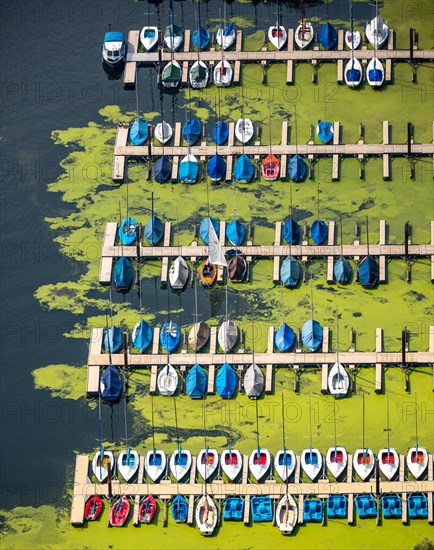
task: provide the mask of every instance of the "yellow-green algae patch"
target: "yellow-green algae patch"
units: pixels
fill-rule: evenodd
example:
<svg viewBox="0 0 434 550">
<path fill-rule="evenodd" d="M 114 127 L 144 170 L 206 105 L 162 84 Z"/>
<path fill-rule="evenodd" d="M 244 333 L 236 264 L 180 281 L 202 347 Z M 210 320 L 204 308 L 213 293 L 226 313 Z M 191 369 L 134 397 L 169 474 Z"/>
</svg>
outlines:
<svg viewBox="0 0 434 550">
<path fill-rule="evenodd" d="M 78 400 L 85 395 L 86 383 L 86 371 L 84 367 L 74 367 L 67 365 L 56 364 L 58 365 L 49 365 L 36 369 L 32 373 L 34 380 L 34 384 L 37 389 L 48 389 L 54 397 L 59 397 Z"/>
</svg>

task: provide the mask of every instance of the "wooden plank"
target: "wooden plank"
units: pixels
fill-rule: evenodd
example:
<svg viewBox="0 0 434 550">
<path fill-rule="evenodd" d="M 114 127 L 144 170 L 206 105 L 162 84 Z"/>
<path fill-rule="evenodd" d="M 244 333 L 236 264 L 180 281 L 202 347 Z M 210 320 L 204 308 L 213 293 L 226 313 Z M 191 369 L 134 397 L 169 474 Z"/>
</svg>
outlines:
<svg viewBox="0 0 434 550">
<path fill-rule="evenodd" d="M 384 145 L 388 145 L 389 143 L 389 122 L 387 121 L 383 121 L 383 137 L 382 144 Z"/>
<path fill-rule="evenodd" d="M 399 481 L 405 481 L 405 456 L 403 455 L 399 455 Z"/>
<path fill-rule="evenodd" d="M 151 365 L 151 370 L 150 389 L 149 391 L 150 395 L 155 395 L 157 392 L 157 383 L 158 369 L 156 365 Z"/>
<path fill-rule="evenodd" d="M 72 502 L 70 518 L 70 523 L 75 526 L 79 526 L 83 524 L 84 517 L 85 501 L 86 499 L 84 495 L 79 495 L 74 491 Z M 88 481 L 88 474 L 89 460 L 87 455 L 78 455 L 76 458 L 74 480 L 74 488 L 85 485 Z"/>
<path fill-rule="evenodd" d="M 243 460 L 242 479 L 242 483 L 243 485 L 247 485 L 248 481 L 248 462 L 249 458 L 248 455 L 243 455 Z"/>
<path fill-rule="evenodd" d="M 287 65 L 286 82 L 288 85 L 292 85 L 293 84 L 294 62 L 292 59 L 287 61 Z"/>
<path fill-rule="evenodd" d="M 349 494 L 347 497 L 348 501 L 348 524 L 351 525 L 354 523 L 354 496 L 353 494 Z"/>
<path fill-rule="evenodd" d="M 196 483 L 196 479 L 197 463 L 197 458 L 194 454 L 192 457 L 192 463 L 190 473 L 190 484 L 192 484 Z"/>
<path fill-rule="evenodd" d="M 189 64 L 187 61 L 182 63 L 182 74 L 181 81 L 182 85 L 187 85 L 188 83 L 188 76 Z"/>
<path fill-rule="evenodd" d="M 140 499 L 140 495 L 136 495 L 134 498 L 133 518 L 133 525 L 135 526 L 139 525 L 139 515 Z"/>
<path fill-rule="evenodd" d="M 288 52 L 292 52 L 294 49 L 294 30 L 293 28 L 289 28 L 287 32 L 287 40 Z"/>
<path fill-rule="evenodd" d="M 287 155 L 283 154 L 282 156 L 281 154 L 280 175 L 280 179 L 282 180 L 286 180 L 287 178 Z M 284 121 L 282 122 L 282 126 L 281 145 L 282 145 L 286 146 L 288 142 L 288 121 Z"/>
<path fill-rule="evenodd" d="M 381 363 L 376 363 L 375 391 L 378 394 L 382 393 L 383 380 L 382 365 Z M 383 351 L 383 328 L 376 328 L 376 353 L 379 353 Z"/>
<path fill-rule="evenodd" d="M 337 62 L 337 81 L 339 84 L 343 84 L 344 82 L 344 61 L 339 59 Z"/>
<path fill-rule="evenodd" d="M 297 455 L 296 458 L 296 465 L 294 478 L 294 482 L 295 484 L 299 484 L 300 482 L 300 477 L 301 463 L 301 459 L 299 455 Z"/>
<path fill-rule="evenodd" d="M 226 166 L 227 166 L 226 172 L 226 176 L 225 178 L 227 182 L 228 182 L 232 181 L 233 161 L 233 156 L 231 155 L 226 158 L 227 162 Z"/>
<path fill-rule="evenodd" d="M 389 51 L 393 51 L 394 49 L 394 31 L 393 29 L 389 29 L 388 42 L 387 47 Z"/>
<path fill-rule="evenodd" d="M 334 265 L 334 260 L 333 256 L 327 256 L 327 283 L 333 283 L 334 279 L 333 269 Z M 335 221 L 333 220 L 329 222 L 328 235 L 328 246 L 334 246 L 335 242 Z"/>
<path fill-rule="evenodd" d="M 235 134 L 235 123 L 233 122 L 229 122 L 228 139 L 228 147 L 231 148 L 234 146 Z"/>
<path fill-rule="evenodd" d="M 383 179 L 384 181 L 388 181 L 390 178 L 390 165 L 389 154 L 383 154 Z"/>
<path fill-rule="evenodd" d="M 224 221 L 220 221 L 219 232 L 219 242 L 222 249 L 225 245 L 226 231 L 226 222 Z M 218 266 L 217 269 L 217 283 L 219 284 L 223 284 L 224 282 L 224 278 L 225 270 L 223 266 Z"/>
<path fill-rule="evenodd" d="M 385 283 L 387 279 L 386 264 L 386 256 L 382 255 L 379 258 L 379 283 Z M 380 220 L 380 245 L 386 245 L 386 220 Z"/>
<path fill-rule="evenodd" d="M 175 126 L 174 145 L 176 147 L 180 146 L 182 134 L 182 126 L 180 122 L 176 122 Z"/>
<path fill-rule="evenodd" d="M 340 52 L 341 51 L 344 49 L 344 31 L 343 29 L 339 29 L 338 32 L 338 44 L 337 48 Z"/>
<path fill-rule="evenodd" d="M 328 394 L 328 363 L 323 363 L 322 366 L 321 390 L 323 394 Z M 323 331 L 323 335 L 322 352 L 329 352 L 329 327 L 324 327 Z"/>
<path fill-rule="evenodd" d="M 332 157 L 332 181 L 339 181 L 339 155 L 335 154 Z M 333 145 L 339 145 L 340 141 L 340 123 L 336 120 L 333 125 L 333 131 L 334 129 L 333 138 Z"/>
<path fill-rule="evenodd" d="M 273 376 L 273 364 L 266 364 L 266 370 L 265 393 L 267 394 L 272 394 Z M 267 353 L 272 354 L 274 350 L 274 326 L 269 326 L 268 330 Z"/>
<path fill-rule="evenodd" d="M 99 379 L 100 371 L 100 367 L 97 365 L 89 365 L 87 369 L 86 395 L 89 397 L 94 397 L 98 396 L 99 392 L 100 378 Z"/>
<path fill-rule="evenodd" d="M 250 521 L 250 495 L 246 495 L 245 497 L 244 510 L 243 523 L 246 525 L 248 525 Z"/>
<path fill-rule="evenodd" d="M 390 59 L 386 59 L 385 66 L 385 83 L 387 84 L 391 84 L 392 82 L 392 60 Z"/>
<path fill-rule="evenodd" d="M 235 84 L 239 84 L 240 82 L 240 78 L 241 62 L 238 60 L 236 60 L 234 66 L 234 70 L 233 83 Z"/>
<path fill-rule="evenodd" d="M 304 495 L 300 495 L 299 497 L 298 510 L 298 522 L 299 524 L 303 524 L 304 522 Z"/>
<path fill-rule="evenodd" d="M 273 258 L 273 281 L 276 285 L 280 280 L 280 256 L 275 255 Z M 282 222 L 278 221 L 275 225 L 275 235 L 274 242 L 275 246 L 280 245 L 281 241 L 282 227 Z"/>
<path fill-rule="evenodd" d="M 347 464 L 347 480 L 348 482 L 352 482 L 353 470 L 353 455 L 350 453 L 348 453 Z"/>
<path fill-rule="evenodd" d="M 432 255 L 431 258 L 431 281 L 434 282 L 434 255 Z M 434 245 L 434 221 L 431 221 L 431 245 Z"/>
<path fill-rule="evenodd" d="M 161 282 L 161 286 L 165 287 L 168 281 L 169 259 L 168 257 L 163 257 L 162 260 Z M 164 242 L 163 246 L 167 247 L 170 246 L 171 228 L 171 222 L 165 222 L 164 237 Z"/>
<path fill-rule="evenodd" d="M 124 71 L 123 80 L 124 87 L 135 87 L 137 67 L 137 62 L 127 59 L 125 65 Z M 138 50 L 138 46 L 139 38 L 140 31 L 136 30 L 132 30 L 128 32 L 127 45 L 127 58 L 130 55 L 136 54 Z"/>
<path fill-rule="evenodd" d="M 112 180 L 115 182 L 123 182 L 124 180 L 125 169 L 126 157 L 124 156 L 119 156 L 115 155 L 114 158 L 113 162 L 112 175 Z"/>
<path fill-rule="evenodd" d="M 189 29 L 185 29 L 184 34 L 184 48 L 183 48 L 186 53 L 190 52 L 190 45 L 191 39 L 190 41 L 191 35 L 191 30 Z M 197 55 L 194 51 L 194 55 L 196 56 Z"/>
<path fill-rule="evenodd" d="M 403 493 L 401 499 L 402 497 L 402 523 L 405 524 L 408 522 L 408 511 L 407 494 L 405 493 Z"/>
<path fill-rule="evenodd" d="M 427 493 L 428 509 L 428 520 L 429 524 L 433 524 L 434 520 L 433 505 L 433 497 L 434 493 L 433 492 L 429 492 Z"/>
<path fill-rule="evenodd" d="M 207 394 L 215 394 L 215 364 L 210 364 L 208 371 L 208 383 Z M 217 327 L 214 326 L 210 328 L 210 354 L 213 355 L 216 353 L 217 337 Z"/>
<path fill-rule="evenodd" d="M 171 180 L 172 182 L 176 182 L 178 180 L 179 160 L 179 156 L 174 156 L 172 159 L 172 167 Z"/>
<path fill-rule="evenodd" d="M 242 30 L 237 30 L 236 35 L 236 46 L 235 48 L 237 52 L 241 52 L 242 50 L 243 32 Z"/>
<path fill-rule="evenodd" d="M 189 497 L 188 508 L 188 512 L 187 523 L 188 525 L 192 525 L 194 520 L 194 495 L 190 495 Z"/>
</svg>

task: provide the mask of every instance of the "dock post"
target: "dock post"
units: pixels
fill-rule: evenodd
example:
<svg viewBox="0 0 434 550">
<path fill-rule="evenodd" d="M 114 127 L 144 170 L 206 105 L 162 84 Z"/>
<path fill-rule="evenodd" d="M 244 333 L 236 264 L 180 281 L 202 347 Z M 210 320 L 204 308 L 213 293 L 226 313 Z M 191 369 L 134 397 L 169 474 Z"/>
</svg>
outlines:
<svg viewBox="0 0 434 550">
<path fill-rule="evenodd" d="M 280 279 L 280 273 L 279 275 L 280 267 L 280 256 L 274 254 L 273 261 L 273 283 L 275 284 L 279 283 Z M 281 242 L 282 222 L 278 221 L 275 225 L 275 233 L 274 246 L 280 246 Z"/>
<path fill-rule="evenodd" d="M 386 266 L 386 254 L 381 253 L 379 257 L 379 283 L 385 283 L 387 279 Z M 386 233 L 387 229 L 386 224 L 386 220 L 380 220 L 380 250 L 386 245 Z"/>
<path fill-rule="evenodd" d="M 329 393 L 328 386 L 328 363 L 322 363 L 322 374 L 321 393 L 325 394 Z M 329 327 L 324 327 L 323 334 L 323 338 L 322 353 L 329 353 Z"/>
<path fill-rule="evenodd" d="M 273 376 L 273 364 L 270 363 L 266 365 L 266 375 L 265 394 L 272 394 Z M 272 356 L 274 347 L 274 328 L 272 325 L 268 330 L 268 339 L 267 354 Z"/>
<path fill-rule="evenodd" d="M 378 395 L 382 393 L 382 385 L 383 387 L 382 380 L 383 376 L 382 375 L 382 363 L 376 363 L 376 372 L 375 391 Z M 383 328 L 376 328 L 376 353 L 381 353 L 383 350 Z"/>
</svg>

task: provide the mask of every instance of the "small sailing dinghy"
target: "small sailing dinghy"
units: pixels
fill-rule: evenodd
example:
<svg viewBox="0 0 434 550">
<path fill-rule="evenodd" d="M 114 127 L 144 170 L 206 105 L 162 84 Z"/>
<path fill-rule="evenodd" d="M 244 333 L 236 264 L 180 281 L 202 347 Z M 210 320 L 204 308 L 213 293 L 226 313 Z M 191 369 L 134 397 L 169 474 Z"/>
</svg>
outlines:
<svg viewBox="0 0 434 550">
<path fill-rule="evenodd" d="M 368 23 L 367 23 L 365 31 L 366 37 L 371 45 L 376 49 L 381 48 L 387 39 L 389 34 L 389 30 L 388 26 L 378 14 L 378 3 L 377 5 L 376 12 L 376 16 Z"/>
<path fill-rule="evenodd" d="M 229 49 L 235 41 L 236 35 L 235 31 L 235 27 L 233 23 L 229 22 L 228 26 L 221 27 L 217 30 L 216 37 L 217 42 L 220 47 L 224 50 Z"/>
<path fill-rule="evenodd" d="M 361 35 L 359 31 L 354 31 L 354 27 L 352 5 L 352 0 L 350 0 L 350 13 L 351 29 L 350 31 L 346 31 L 344 36 L 346 45 L 349 49 L 354 50 L 358 48 L 361 42 Z"/>
<path fill-rule="evenodd" d="M 178 256 L 173 262 L 170 267 L 168 276 L 170 285 L 173 290 L 183 290 L 189 278 L 190 271 L 188 266 L 186 262 L 182 256 Z"/>
<path fill-rule="evenodd" d="M 177 495 L 174 499 L 172 503 L 171 510 L 173 519 L 178 523 L 184 523 L 187 521 L 188 513 L 188 504 L 185 498 L 181 495 Z"/>
<path fill-rule="evenodd" d="M 335 29 L 331 24 L 327 22 L 327 23 L 322 26 L 319 30 L 318 34 L 318 38 L 320 43 L 324 49 L 329 50 L 335 47 L 338 39 L 338 35 Z"/>
<path fill-rule="evenodd" d="M 362 447 L 355 450 L 353 457 L 353 465 L 354 469 L 359 476 L 363 480 L 361 481 L 366 481 L 373 471 L 375 466 L 375 457 L 371 449 L 367 448 L 365 444 L 365 395 L 363 391 L 362 396 Z"/>
<path fill-rule="evenodd" d="M 262 394 L 264 390 L 265 386 L 265 379 L 263 374 L 260 368 L 253 362 L 248 368 L 244 376 L 243 382 L 244 390 L 247 396 L 251 399 L 258 399 Z"/>
<path fill-rule="evenodd" d="M 153 167 L 153 174 L 155 179 L 158 183 L 162 183 L 166 182 L 169 178 L 172 172 L 172 165 L 168 157 L 162 155 L 156 162 Z"/>
<path fill-rule="evenodd" d="M 189 153 L 183 157 L 180 163 L 179 168 L 179 178 L 182 183 L 192 184 L 196 183 L 199 171 L 199 167 L 198 162 L 195 156 Z"/>
<path fill-rule="evenodd" d="M 164 451 L 153 448 L 152 450 L 148 451 L 145 457 L 145 469 L 152 481 L 157 482 L 166 470 L 167 459 Z"/>
<path fill-rule="evenodd" d="M 366 71 L 366 76 L 368 84 L 373 87 L 377 88 L 381 87 L 384 82 L 385 74 L 384 69 L 382 64 L 376 56 L 369 61 Z"/>
<path fill-rule="evenodd" d="M 153 26 L 145 26 L 141 29 L 140 36 L 140 41 L 146 51 L 150 51 L 157 45 L 158 41 L 158 28 Z"/>
<path fill-rule="evenodd" d="M 301 23 L 297 27 L 294 34 L 294 38 L 297 45 L 300 49 L 304 49 L 313 41 L 314 35 L 314 31 L 312 23 L 305 20 L 304 0 L 300 0 Z"/>
<path fill-rule="evenodd" d="M 203 286 L 211 286 L 215 281 L 217 274 L 217 266 L 227 267 L 227 265 L 218 236 L 216 229 L 218 226 L 217 221 L 209 217 L 201 221 L 200 232 L 202 238 L 208 245 L 208 259 L 200 266 L 200 276 Z M 207 222 L 207 228 L 203 227 Z"/>
<path fill-rule="evenodd" d="M 261 168 L 261 172 L 264 179 L 268 181 L 275 181 L 279 177 L 280 171 L 280 164 L 278 158 L 273 154 L 268 154 L 262 162 Z"/>
<path fill-rule="evenodd" d="M 182 480 L 188 473 L 191 467 L 192 461 L 192 456 L 190 450 L 185 450 L 179 445 L 177 450 L 174 451 L 171 456 L 169 466 L 172 474 L 178 482 Z"/>
<path fill-rule="evenodd" d="M 251 473 L 255 480 L 259 482 L 266 475 L 270 468 L 271 462 L 271 457 L 270 453 L 268 449 L 264 449 L 258 446 L 258 448 L 252 451 L 249 457 L 249 468 Z"/>
<path fill-rule="evenodd" d="M 309 426 L 310 444 L 309 448 L 302 450 L 300 461 L 302 469 L 311 480 L 311 481 L 315 481 L 322 469 L 323 458 L 319 450 L 312 447 L 312 414 L 311 399 L 309 394 Z"/>
<path fill-rule="evenodd" d="M 276 514 L 275 518 L 277 526 L 282 534 L 287 535 L 291 534 L 296 524 L 298 517 L 298 510 L 297 505 L 293 497 L 287 492 L 280 500 L 277 506 L 276 510 Z"/>
<path fill-rule="evenodd" d="M 197 457 L 197 469 L 199 473 L 206 482 L 210 479 L 217 469 L 219 464 L 219 457 L 218 453 L 216 449 L 211 449 L 206 446 L 206 448 L 202 449 L 199 453 Z"/>
<path fill-rule="evenodd" d="M 333 124 L 330 122 L 318 120 L 317 127 L 316 129 L 318 138 L 320 139 L 322 143 L 327 144 L 332 141 L 334 135 L 334 131 Z"/>
<path fill-rule="evenodd" d="M 183 30 L 181 26 L 173 24 L 165 27 L 164 38 L 164 42 L 168 49 L 174 52 L 179 49 L 183 42 Z"/>
<path fill-rule="evenodd" d="M 198 139 L 201 135 L 202 131 L 202 122 L 198 119 L 192 118 L 187 121 L 182 128 L 182 136 L 188 145 L 193 145 Z"/>
<path fill-rule="evenodd" d="M 130 509 L 130 503 L 128 498 L 124 495 L 115 502 L 110 511 L 109 518 L 109 524 L 113 527 L 122 527 L 126 521 L 128 517 Z"/>
<path fill-rule="evenodd" d="M 137 223 L 136 219 L 129 216 L 123 219 L 118 230 L 118 235 L 123 245 L 130 245 L 136 240 L 137 232 Z"/>
<path fill-rule="evenodd" d="M 224 363 L 219 370 L 216 377 L 216 385 L 217 391 L 220 397 L 228 399 L 232 397 L 235 391 L 238 381 L 238 379 L 232 366 L 227 363 Z"/>
<path fill-rule="evenodd" d="M 196 363 L 189 370 L 186 379 L 185 384 L 186 390 L 189 396 L 193 399 L 201 399 L 205 396 L 207 389 L 208 382 L 207 377 L 204 370 L 200 365 Z"/>
<path fill-rule="evenodd" d="M 146 120 L 138 118 L 134 121 L 129 130 L 129 138 L 133 145 L 139 146 L 144 144 L 147 140 L 149 135 L 148 124 Z"/>
<path fill-rule="evenodd" d="M 246 275 L 247 271 L 247 262 L 245 256 L 241 254 L 236 253 L 232 254 L 228 266 L 228 275 L 232 282 L 237 283 L 241 283 L 244 279 Z"/>
<path fill-rule="evenodd" d="M 308 351 L 315 352 L 319 349 L 322 343 L 323 337 L 323 331 L 322 327 L 319 322 L 312 319 L 307 321 L 303 324 L 302 331 L 302 341 Z"/>
<path fill-rule="evenodd" d="M 241 183 L 247 183 L 251 180 L 254 175 L 255 171 L 254 165 L 250 159 L 246 154 L 241 154 L 237 159 L 235 163 L 233 172 L 235 180 Z"/>
<path fill-rule="evenodd" d="M 138 518 L 140 523 L 150 524 L 154 518 L 157 508 L 157 504 L 154 497 L 152 495 L 148 495 L 143 498 L 140 503 L 139 508 L 139 514 Z"/>
<path fill-rule="evenodd" d="M 326 464 L 328 469 L 335 478 L 335 480 L 339 478 L 346 468 L 348 459 L 347 450 L 343 447 L 335 446 L 328 449 L 326 456 Z"/>
<path fill-rule="evenodd" d="M 399 456 L 396 449 L 390 447 L 390 431 L 391 433 L 389 418 L 389 410 L 388 397 L 386 394 L 386 411 L 387 427 L 385 431 L 387 432 L 387 448 L 380 449 L 378 452 L 379 467 L 384 476 L 389 480 L 391 480 L 399 470 Z"/>
<path fill-rule="evenodd" d="M 103 506 L 103 502 L 100 496 L 96 495 L 91 497 L 86 501 L 84 513 L 84 519 L 88 521 L 93 521 L 97 520 L 102 510 Z"/>
<path fill-rule="evenodd" d="M 283 262 L 280 268 L 280 280 L 284 286 L 289 288 L 293 288 L 297 287 L 301 278 L 302 269 L 299 263 L 294 257 L 290 255 Z"/>
<path fill-rule="evenodd" d="M 174 395 L 177 389 L 179 377 L 177 372 L 173 366 L 168 363 L 168 364 L 161 369 L 158 375 L 157 382 L 159 393 L 164 396 L 170 396 Z"/>
<path fill-rule="evenodd" d="M 254 132 L 253 124 L 251 119 L 245 118 L 240 118 L 237 122 L 235 126 L 235 135 L 239 141 L 243 144 L 245 144 L 252 139 Z"/>
<path fill-rule="evenodd" d="M 164 145 L 166 143 L 170 140 L 173 134 L 173 130 L 171 125 L 163 120 L 163 121 L 157 124 L 154 130 L 154 134 L 156 138 L 160 143 Z"/>
<path fill-rule="evenodd" d="M 328 376 L 328 387 L 330 394 L 337 398 L 346 396 L 349 390 L 350 380 L 348 374 L 341 363 L 338 361 L 336 361 L 330 370 Z"/>
<path fill-rule="evenodd" d="M 103 401 L 110 403 L 118 403 L 122 395 L 123 387 L 122 377 L 121 376 L 118 369 L 113 365 L 109 365 L 104 371 L 101 377 L 100 384 L 100 395 Z"/>
<path fill-rule="evenodd" d="M 234 321 L 229 320 L 225 320 L 221 325 L 219 329 L 218 336 L 218 342 L 224 353 L 228 353 L 232 350 L 236 343 L 238 339 L 238 330 L 237 326 Z"/>
<path fill-rule="evenodd" d="M 233 483 L 240 473 L 243 466 L 243 462 L 241 454 L 239 450 L 233 449 L 230 446 L 222 452 L 221 457 L 221 466 L 223 471 L 231 482 Z"/>
<path fill-rule="evenodd" d="M 418 444 L 418 424 L 417 420 L 418 410 L 416 395 L 415 396 L 415 408 L 414 406 L 415 414 L 415 446 L 410 448 L 408 451 L 406 460 L 408 469 L 416 480 L 420 478 L 427 468 L 428 464 L 428 454 L 426 449 Z"/>
<path fill-rule="evenodd" d="M 231 85 L 233 76 L 233 70 L 231 64 L 225 59 L 223 59 L 217 63 L 214 69 L 213 76 L 215 85 L 218 87 L 227 87 Z"/>
<path fill-rule="evenodd" d="M 177 60 L 172 60 L 165 65 L 161 74 L 161 78 L 163 87 L 171 89 L 177 88 L 181 80 L 182 72 L 181 67 Z"/>
<path fill-rule="evenodd" d="M 210 334 L 210 329 L 208 325 L 204 322 L 199 322 L 194 324 L 189 333 L 188 339 L 188 343 L 191 348 L 195 351 L 200 351 L 204 346 L 208 342 Z"/>
<path fill-rule="evenodd" d="M 119 292 L 124 293 L 128 292 L 132 285 L 134 272 L 132 264 L 130 259 L 123 256 L 118 259 L 114 267 L 113 272 L 113 282 L 115 286 L 116 291 Z"/>
<path fill-rule="evenodd" d="M 137 472 L 139 467 L 139 456 L 137 451 L 129 448 L 122 451 L 119 455 L 117 464 L 118 470 L 124 478 L 126 482 L 129 482 L 134 476 Z"/>
<path fill-rule="evenodd" d="M 180 331 L 177 323 L 171 321 L 163 324 L 160 334 L 160 342 L 162 346 L 167 352 L 171 353 L 178 346 L 180 339 Z"/>
<path fill-rule="evenodd" d="M 122 333 L 118 327 L 113 326 L 108 328 L 104 330 L 103 345 L 103 349 L 108 352 L 116 354 L 122 349 L 123 341 L 123 337 Z"/>
<path fill-rule="evenodd" d="M 245 236 L 246 231 L 244 226 L 238 220 L 234 218 L 226 227 L 226 236 L 230 243 L 235 246 L 239 246 L 243 243 Z"/>
<path fill-rule="evenodd" d="M 208 262 L 206 259 L 201 265 L 199 270 L 200 274 L 200 278 L 203 286 L 207 287 L 211 287 L 214 283 L 216 279 L 217 275 L 217 270 L 215 265 Z"/>
<path fill-rule="evenodd" d="M 116 32 L 110 31 L 105 34 L 102 49 L 102 57 L 105 63 L 113 67 L 119 65 L 124 59 L 126 52 L 126 46 L 125 35 L 121 32 Z"/>
<path fill-rule="evenodd" d="M 207 165 L 207 172 L 210 178 L 214 182 L 219 182 L 225 177 L 227 168 L 226 163 L 223 157 L 217 153 L 211 157 Z"/>
<path fill-rule="evenodd" d="M 285 426 L 285 416 L 284 397 L 282 393 L 282 429 L 283 449 L 278 450 L 274 458 L 274 468 L 277 473 L 282 481 L 287 484 L 295 468 L 296 464 L 296 460 L 295 453 L 291 450 L 286 449 Z"/>
<path fill-rule="evenodd" d="M 207 64 L 201 60 L 195 61 L 189 71 L 189 78 L 190 84 L 193 89 L 202 89 L 206 87 L 209 79 L 209 68 Z"/>
<path fill-rule="evenodd" d="M 92 470 L 95 476 L 100 483 L 102 483 L 107 479 L 108 475 L 108 468 L 110 467 L 111 472 L 113 472 L 115 463 L 114 460 L 113 453 L 107 450 L 102 447 L 102 454 L 100 449 L 95 454 L 92 461 Z M 102 462 L 100 459 L 101 453 L 103 457 Z"/>
<path fill-rule="evenodd" d="M 201 534 L 205 536 L 211 536 L 214 531 L 217 524 L 218 518 L 218 510 L 216 505 L 209 495 L 205 493 L 201 498 L 196 508 L 196 522 L 199 528 Z"/>
<path fill-rule="evenodd" d="M 280 326 L 276 332 L 274 339 L 275 345 L 280 352 L 288 352 L 292 348 L 294 344 L 296 339 L 294 331 L 290 326 L 283 322 Z"/>
<path fill-rule="evenodd" d="M 156 216 L 152 214 L 151 217 L 146 224 L 144 229 L 144 233 L 145 237 L 149 244 L 153 246 L 159 243 L 163 237 L 164 231 L 164 225 L 162 221 Z"/>
<path fill-rule="evenodd" d="M 290 179 L 296 182 L 300 182 L 304 180 L 306 176 L 307 172 L 307 167 L 304 158 L 297 154 L 290 157 L 288 164 L 288 175 Z"/>
<path fill-rule="evenodd" d="M 148 323 L 142 319 L 141 321 L 136 324 L 133 330 L 132 335 L 132 340 L 135 347 L 137 349 L 142 353 L 147 349 L 150 344 L 152 340 L 153 334 L 152 329 Z"/>
<path fill-rule="evenodd" d="M 352 59 L 346 64 L 344 72 L 344 76 L 346 84 L 351 88 L 355 88 L 361 83 L 363 75 L 363 70 L 361 65 L 358 59 L 352 57 Z"/>
</svg>

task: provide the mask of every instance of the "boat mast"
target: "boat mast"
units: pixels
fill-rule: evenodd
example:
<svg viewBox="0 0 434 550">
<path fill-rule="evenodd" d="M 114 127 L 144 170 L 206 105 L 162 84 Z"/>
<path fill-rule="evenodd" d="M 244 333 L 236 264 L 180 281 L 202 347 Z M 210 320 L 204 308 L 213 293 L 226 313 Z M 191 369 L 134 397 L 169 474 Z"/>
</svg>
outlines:
<svg viewBox="0 0 434 550">
<path fill-rule="evenodd" d="M 334 440 L 335 456 L 334 456 L 336 463 L 337 461 L 337 443 L 336 424 L 336 400 L 333 401 L 334 407 Z"/>
<path fill-rule="evenodd" d="M 340 215 L 340 244 L 341 254 L 341 258 L 343 258 L 343 231 L 342 216 L 342 212 Z"/>
<path fill-rule="evenodd" d="M 416 392 L 415 395 L 415 436 L 416 442 L 415 440 L 416 457 L 418 460 L 418 418 L 417 420 L 418 412 L 417 401 Z"/>
<path fill-rule="evenodd" d="M 350 11 L 351 31 L 351 52 L 352 68 L 354 68 L 354 26 L 353 15 L 352 0 L 350 0 Z"/>
<path fill-rule="evenodd" d="M 206 431 L 206 415 L 205 404 L 205 400 L 203 400 L 203 421 L 204 433 L 205 453 L 205 468 L 204 487 L 205 490 L 204 493 L 206 495 L 207 491 L 206 490 L 207 472 L 208 466 L 208 449 Z"/>
<path fill-rule="evenodd" d="M 259 428 L 258 409 L 258 400 L 255 400 L 256 408 L 256 424 L 257 444 L 257 458 L 259 462 L 260 460 L 260 451 L 259 432 Z"/>
<path fill-rule="evenodd" d="M 282 431 L 283 443 L 284 447 L 283 449 L 285 469 L 285 474 L 286 488 L 287 490 L 288 488 L 288 474 L 287 453 L 286 445 L 285 430 L 285 421 L 284 396 L 282 392 L 282 400 L 281 398 L 282 406 Z M 286 490 L 286 494 L 288 491 Z"/>
<path fill-rule="evenodd" d="M 362 395 L 362 440 L 363 456 L 365 460 L 365 458 L 368 450 L 365 446 L 365 393 L 363 390 Z"/>
<path fill-rule="evenodd" d="M 102 422 L 101 401 L 101 392 L 98 392 L 98 421 L 99 429 L 100 451 L 100 455 L 99 459 L 100 465 L 99 463 L 100 469 L 100 477 L 102 480 L 102 474 L 103 460 L 105 451 L 102 440 Z M 111 466 L 109 462 L 109 464 L 109 469 Z"/>
<path fill-rule="evenodd" d="M 152 439 L 153 451 L 153 455 L 154 463 L 156 463 L 156 456 L 155 437 L 154 418 L 154 411 L 153 396 L 151 393 L 151 412 L 152 432 Z"/>
<path fill-rule="evenodd" d="M 389 417 L 389 406 L 388 395 L 386 395 L 386 410 L 387 426 L 387 430 L 386 428 L 387 434 L 387 445 L 388 455 L 388 459 L 389 461 L 390 453 L 390 434 Z"/>
<path fill-rule="evenodd" d="M 309 446 L 310 452 L 310 458 L 312 464 L 312 428 L 311 409 L 311 397 L 309 393 L 309 423 L 310 441 L 310 448 Z"/>
</svg>

